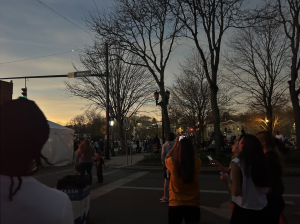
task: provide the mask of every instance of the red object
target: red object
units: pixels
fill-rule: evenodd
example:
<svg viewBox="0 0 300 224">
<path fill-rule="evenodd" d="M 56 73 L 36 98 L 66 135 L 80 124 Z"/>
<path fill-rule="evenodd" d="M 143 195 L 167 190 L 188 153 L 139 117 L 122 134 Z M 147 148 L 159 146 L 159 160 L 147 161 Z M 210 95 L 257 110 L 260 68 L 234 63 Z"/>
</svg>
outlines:
<svg viewBox="0 0 300 224">
<path fill-rule="evenodd" d="M 193 131 L 193 128 L 190 128 L 190 131 Z"/>
</svg>

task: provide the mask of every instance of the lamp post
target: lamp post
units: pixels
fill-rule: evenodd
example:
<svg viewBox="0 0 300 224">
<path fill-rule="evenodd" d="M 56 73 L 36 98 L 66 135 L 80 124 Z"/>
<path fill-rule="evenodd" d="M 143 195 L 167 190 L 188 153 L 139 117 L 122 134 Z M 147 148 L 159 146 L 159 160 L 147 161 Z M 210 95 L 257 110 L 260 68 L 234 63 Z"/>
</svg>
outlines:
<svg viewBox="0 0 300 224">
<path fill-rule="evenodd" d="M 114 155 L 114 120 L 115 116 L 114 115 L 113 109 L 111 106 L 109 110 L 111 117 L 110 115 L 110 119 L 109 124 L 111 128 L 112 138 L 112 142 L 111 147 L 112 151 L 112 155 Z"/>
<path fill-rule="evenodd" d="M 156 102 L 156 107 L 157 105 L 161 106 L 162 118 L 162 141 L 163 145 L 165 143 L 164 130 L 164 122 L 163 111 L 162 107 L 163 105 L 163 101 L 158 102 L 159 98 L 159 92 L 156 91 L 154 94 L 154 98 Z M 170 93 L 167 89 L 167 91 L 164 92 L 166 93 L 164 93 L 167 99 L 166 105 L 167 104 L 168 106 L 169 96 L 170 98 Z"/>
</svg>

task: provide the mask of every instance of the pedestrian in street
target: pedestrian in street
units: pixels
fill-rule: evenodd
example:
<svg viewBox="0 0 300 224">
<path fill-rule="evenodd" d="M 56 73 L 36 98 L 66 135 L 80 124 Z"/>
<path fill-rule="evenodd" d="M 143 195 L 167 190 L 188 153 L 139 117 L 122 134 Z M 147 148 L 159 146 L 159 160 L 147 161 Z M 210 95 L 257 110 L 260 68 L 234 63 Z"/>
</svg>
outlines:
<svg viewBox="0 0 300 224">
<path fill-rule="evenodd" d="M 244 137 L 245 133 L 244 129 L 241 130 L 241 136 L 240 134 L 239 140 L 240 140 Z"/>
<path fill-rule="evenodd" d="M 265 158 L 261 144 L 258 138 L 253 135 L 245 134 L 243 138 L 239 142 L 239 149 L 241 150 L 239 154 L 231 163 L 231 176 L 223 173 L 221 175 L 221 180 L 226 183 L 232 195 L 232 200 L 234 203 L 234 209 L 232 214 L 230 224 L 263 224 L 265 219 L 266 213 L 267 200 L 266 195 L 269 191 L 270 183 L 270 178 L 268 174 Z"/>
<path fill-rule="evenodd" d="M 156 135 L 153 141 L 153 153 L 159 153 L 160 145 L 160 141 L 158 137 L 158 135 Z"/>
<path fill-rule="evenodd" d="M 136 148 L 136 153 L 139 153 L 139 139 L 137 139 L 136 142 L 137 147 Z"/>
<path fill-rule="evenodd" d="M 97 156 L 94 161 L 95 163 L 96 161 L 96 167 L 98 180 L 97 183 L 103 183 L 103 178 L 102 167 L 102 165 L 105 171 L 105 164 L 100 151 L 99 153 L 98 151 Z"/>
<path fill-rule="evenodd" d="M 260 141 L 262 145 L 265 156 L 269 167 L 269 171 L 271 172 L 271 187 L 269 192 L 267 195 L 268 204 L 267 207 L 267 214 L 265 223 L 272 224 L 278 224 L 281 216 L 283 221 L 286 217 L 282 214 L 285 206 L 284 201 L 282 196 L 284 192 L 284 185 L 282 179 L 283 167 L 281 157 L 276 147 L 276 143 L 275 139 L 271 133 L 266 131 L 263 131 L 256 134 L 256 136 Z"/>
<path fill-rule="evenodd" d="M 168 137 L 166 143 L 162 146 L 161 159 L 163 167 L 164 179 L 164 195 L 160 200 L 160 202 L 168 202 L 168 198 L 167 197 L 168 193 L 167 193 L 168 191 L 170 176 L 171 175 L 169 170 L 166 168 L 165 161 L 167 155 L 170 151 L 173 146 L 174 146 L 175 142 L 175 134 L 172 132 L 171 131 L 168 135 Z"/>
<path fill-rule="evenodd" d="M 90 143 L 91 142 L 87 139 L 85 139 L 80 145 L 77 151 L 77 155 L 79 158 L 79 160 L 80 174 L 83 179 L 86 171 L 89 176 L 90 176 L 90 185 L 92 185 L 92 176 L 91 172 L 93 164 L 93 160 L 92 158 L 94 155 L 94 150 Z"/>
<path fill-rule="evenodd" d="M 175 144 L 167 155 L 166 157 L 165 164 L 167 169 L 170 170 L 171 174 L 169 189 L 169 200 L 168 223 L 171 224 L 181 224 L 184 218 L 186 224 L 194 223 L 192 224 L 199 223 L 201 215 L 199 205 L 200 207 L 200 200 L 199 183 L 198 176 L 201 169 L 202 162 L 198 157 L 194 148 L 191 140 L 187 138 L 183 138 L 180 142 L 178 136 L 175 141 Z"/>
<path fill-rule="evenodd" d="M 222 172 L 230 176 L 231 172 L 231 165 L 227 168 L 223 166 L 215 159 L 211 160 L 209 160 L 209 162 L 210 164 L 219 168 L 221 172 Z M 233 144 L 232 149 L 232 151 L 233 155 L 231 159 L 232 160 L 237 157 L 240 151 L 239 148 L 239 142 L 238 140 Z M 232 200 L 231 192 L 229 192 L 230 194 L 230 211 L 232 215 L 234 208 L 234 202 Z"/>
<path fill-rule="evenodd" d="M 284 136 L 281 134 L 280 133 L 277 129 L 275 137 L 281 141 L 283 144 L 284 142 Z"/>
<path fill-rule="evenodd" d="M 43 113 L 33 101 L 23 98 L 9 101 L 1 105 L 0 124 L 0 186 L 0 224 L 7 224 L 25 223 L 36 224 L 55 224 L 59 223 L 72 224 L 74 223 L 73 217 L 72 204 L 67 194 L 53 188 L 48 187 L 40 182 L 32 176 L 38 172 L 41 166 L 41 159 L 48 161 L 42 154 L 42 148 L 47 141 L 49 136 L 50 130 L 47 120 Z M 15 140 L 17 135 L 18 141 Z"/>
<path fill-rule="evenodd" d="M 98 144 L 98 151 L 99 149 L 101 153 L 104 153 L 104 142 L 101 138 Z"/>
</svg>

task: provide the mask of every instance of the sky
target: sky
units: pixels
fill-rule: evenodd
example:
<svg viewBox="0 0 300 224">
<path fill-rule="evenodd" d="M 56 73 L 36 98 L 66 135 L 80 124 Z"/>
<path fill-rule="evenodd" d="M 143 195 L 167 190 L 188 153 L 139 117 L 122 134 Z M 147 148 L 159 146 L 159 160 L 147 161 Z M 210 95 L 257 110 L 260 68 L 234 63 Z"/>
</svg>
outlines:
<svg viewBox="0 0 300 224">
<path fill-rule="evenodd" d="M 79 52 L 74 51 L 92 43 L 91 37 L 85 32 L 46 7 L 36 0 L 0 0 L 0 78 L 8 77 L 31 76 L 54 75 L 62 75 L 74 71 L 73 64 Z M 69 120 L 77 115 L 82 114 L 88 102 L 77 97 L 67 97 L 67 93 L 65 89 L 64 81 L 74 81 L 66 78 L 45 78 L 43 79 L 30 79 L 27 81 L 28 99 L 35 101 L 44 113 L 48 120 L 64 124 Z M 84 24 L 83 16 L 95 8 L 93 0 L 39 0 L 85 30 L 85 22 Z M 182 61 L 184 57 L 188 55 L 191 50 L 193 43 L 184 42 L 180 47 L 176 49 L 166 70 L 166 85 L 172 84 L 173 74 L 177 72 L 178 68 L 178 62 Z M 13 90 L 13 100 L 21 96 L 21 88 L 25 88 L 25 83 L 24 79 L 13 80 L 14 85 Z M 101 10 L 111 6 L 112 1 L 108 0 L 95 0 L 97 7 Z M 159 117 L 159 108 L 155 107 L 155 112 L 146 107 L 141 111 L 149 111 L 146 115 L 153 117 Z M 4 63 L 30 58 L 44 56 L 53 54 L 60 54 L 49 57 L 44 57 L 33 60 L 28 60 L 12 63 Z"/>
</svg>

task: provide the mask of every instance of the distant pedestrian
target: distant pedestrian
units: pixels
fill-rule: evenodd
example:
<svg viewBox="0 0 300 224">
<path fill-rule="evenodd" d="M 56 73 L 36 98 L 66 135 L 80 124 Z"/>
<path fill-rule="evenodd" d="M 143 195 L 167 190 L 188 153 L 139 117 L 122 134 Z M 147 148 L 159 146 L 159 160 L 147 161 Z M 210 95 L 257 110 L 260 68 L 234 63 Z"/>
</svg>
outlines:
<svg viewBox="0 0 300 224">
<path fill-rule="evenodd" d="M 285 206 L 284 201 L 282 196 L 284 192 L 284 185 L 282 179 L 283 167 L 281 157 L 276 147 L 276 142 L 274 138 L 271 133 L 266 131 L 263 131 L 256 134 L 257 137 L 260 141 L 262 145 L 270 172 L 271 172 L 271 189 L 267 196 L 268 203 L 267 208 L 267 214 L 265 223 L 272 224 L 278 224 L 280 219 L 281 214 L 283 211 Z M 281 145 L 278 146 L 281 147 Z"/>
<path fill-rule="evenodd" d="M 281 141 L 283 144 L 284 142 L 284 136 L 283 135 L 278 132 L 280 131 L 276 131 L 276 133 L 275 137 Z"/>
<path fill-rule="evenodd" d="M 139 153 L 139 139 L 137 139 L 136 142 L 137 147 L 136 148 L 136 152 Z"/>
<path fill-rule="evenodd" d="M 105 164 L 100 151 L 99 153 L 98 151 L 97 156 L 94 161 L 95 163 L 96 161 L 96 167 L 98 180 L 97 183 L 103 183 L 103 178 L 102 167 L 102 165 L 105 171 Z"/>
<path fill-rule="evenodd" d="M 80 175 L 83 177 L 84 177 L 86 171 L 90 178 L 90 185 L 92 185 L 92 176 L 91 172 L 93 164 L 93 160 L 92 158 L 94 155 L 94 150 L 90 143 L 91 142 L 87 139 L 80 144 L 80 145 L 77 151 L 77 155 L 79 158 Z"/>
<path fill-rule="evenodd" d="M 239 140 L 240 140 L 244 137 L 245 133 L 244 129 L 241 130 L 241 136 L 240 134 Z"/>
<path fill-rule="evenodd" d="M 265 194 L 269 192 L 270 178 L 268 174 L 265 158 L 261 144 L 258 138 L 253 135 L 245 134 L 243 138 L 239 142 L 239 147 L 240 153 L 231 163 L 231 176 L 223 173 L 220 178 L 226 183 L 232 195 L 232 200 L 235 204 L 230 223 L 233 224 L 263 224 L 266 214 L 267 199 Z"/>
<path fill-rule="evenodd" d="M 0 131 L 0 190 L 0 224 L 7 224 L 25 223 L 36 224 L 54 224 L 59 223 L 70 224 L 74 224 L 72 205 L 68 195 L 58 190 L 48 187 L 40 182 L 32 176 L 38 172 L 41 166 L 41 159 L 48 161 L 42 154 L 42 148 L 48 139 L 50 131 L 46 118 L 43 113 L 33 101 L 23 98 L 9 101 L 1 105 L 0 124 L 1 122 Z M 18 135 L 18 141 L 14 140 Z"/>
<path fill-rule="evenodd" d="M 166 168 L 171 171 L 171 175 L 169 189 L 169 200 L 168 223 L 171 224 L 181 224 L 183 219 L 185 220 L 185 223 L 191 223 L 195 224 L 200 222 L 200 199 L 199 184 L 198 175 L 201 170 L 201 166 L 202 162 L 195 152 L 191 139 L 184 138 L 179 142 L 179 136 L 175 139 L 175 144 L 167 155 L 167 159 L 165 161 Z"/>
<path fill-rule="evenodd" d="M 175 134 L 172 132 L 171 131 L 168 135 L 168 138 L 165 144 L 162 146 L 161 159 L 163 167 L 164 179 L 164 196 L 159 200 L 162 202 L 168 202 L 168 196 L 167 198 L 169 185 L 170 175 L 171 175 L 169 170 L 166 168 L 165 161 L 167 155 L 170 151 L 173 146 L 174 146 L 175 142 Z"/>
<path fill-rule="evenodd" d="M 101 138 L 100 141 L 98 143 L 98 151 L 99 149 L 102 154 L 104 153 L 104 142 Z"/>
<path fill-rule="evenodd" d="M 158 136 L 157 134 L 153 141 L 153 153 L 159 153 L 160 145 L 160 141 L 158 137 Z"/>
</svg>

